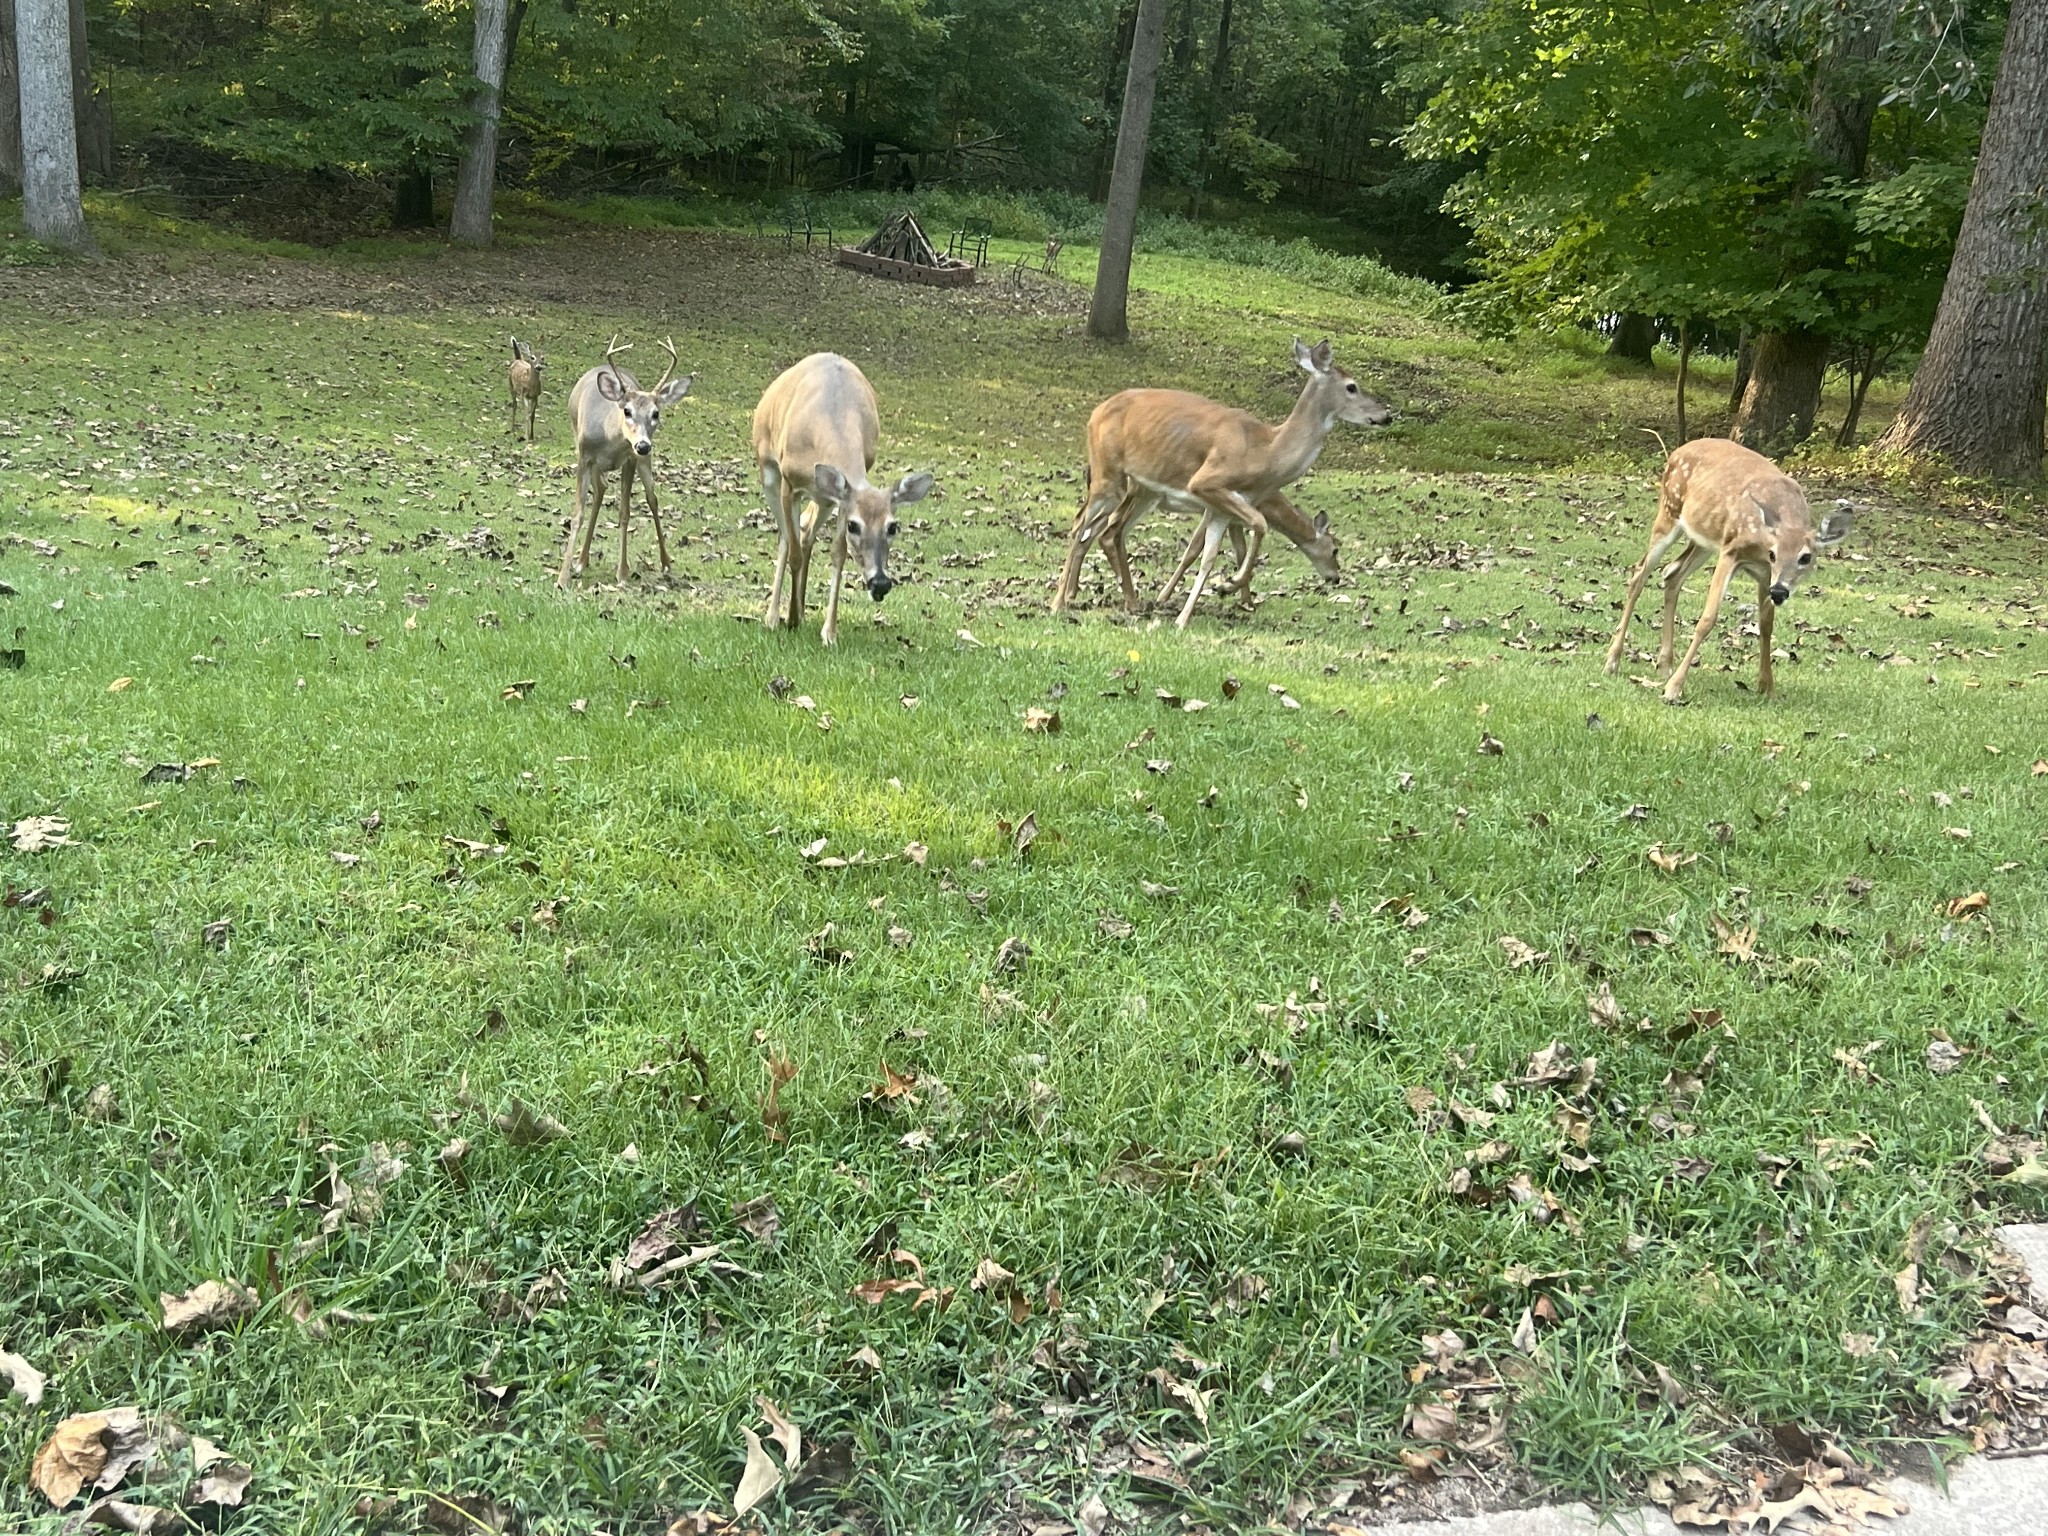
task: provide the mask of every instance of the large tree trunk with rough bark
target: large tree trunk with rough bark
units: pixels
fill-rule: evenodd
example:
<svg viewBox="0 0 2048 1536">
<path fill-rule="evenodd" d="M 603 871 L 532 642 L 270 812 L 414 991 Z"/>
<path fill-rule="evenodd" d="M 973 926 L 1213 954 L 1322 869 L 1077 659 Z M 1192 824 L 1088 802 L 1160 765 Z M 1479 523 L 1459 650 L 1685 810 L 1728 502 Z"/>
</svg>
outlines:
<svg viewBox="0 0 2048 1536">
<path fill-rule="evenodd" d="M 2048 396 L 2048 186 L 2048 0 L 2013 0 L 2000 64 L 1967 207 L 1934 325 L 1907 399 L 1876 447 L 1887 452 L 1942 455 L 1967 473 L 2030 479 L 2041 473 L 2044 444 L 2044 396 Z"/>
<path fill-rule="evenodd" d="M 1797 195 L 1803 198 L 1825 175 L 1857 179 L 1865 173 L 1870 137 L 1880 95 L 1873 65 L 1888 38 L 1898 10 L 1896 0 L 1861 0 L 1848 8 L 1838 39 L 1816 75 L 1809 107 L 1809 142 L 1818 169 Z M 1809 436 L 1819 407 L 1828 354 L 1827 336 L 1803 329 L 1766 330 L 1757 335 L 1751 373 L 1738 404 L 1731 434 L 1737 441 L 1766 452 L 1780 452 Z"/>
<path fill-rule="evenodd" d="M 1139 0 L 1135 27 L 1104 222 L 1104 231 L 1088 325 L 1089 334 L 1099 339 L 1120 341 L 1128 338 L 1127 304 L 1130 267 L 1155 93 L 1164 39 L 1165 0 Z"/>
<path fill-rule="evenodd" d="M 507 0 L 475 0 L 474 73 L 476 78 L 475 119 L 458 173 L 451 223 L 451 236 L 456 242 L 477 247 L 489 246 L 492 236 L 492 212 L 501 94 L 506 69 Z"/>
<path fill-rule="evenodd" d="M 1656 337 L 1655 323 L 1651 316 L 1637 312 L 1625 312 L 1620 316 L 1607 351 L 1607 356 L 1648 365 L 1653 362 Z"/>
<path fill-rule="evenodd" d="M 68 0 L 14 0 L 19 88 L 24 223 L 31 238 L 50 247 L 80 254 L 98 254 L 82 214 L 72 91 Z"/>
<path fill-rule="evenodd" d="M 1802 442 L 1811 434 L 1819 405 L 1830 349 L 1827 336 L 1803 330 L 1764 330 L 1756 339 L 1752 368 L 1732 432 L 1734 439 L 1763 453 L 1776 455 Z"/>
</svg>

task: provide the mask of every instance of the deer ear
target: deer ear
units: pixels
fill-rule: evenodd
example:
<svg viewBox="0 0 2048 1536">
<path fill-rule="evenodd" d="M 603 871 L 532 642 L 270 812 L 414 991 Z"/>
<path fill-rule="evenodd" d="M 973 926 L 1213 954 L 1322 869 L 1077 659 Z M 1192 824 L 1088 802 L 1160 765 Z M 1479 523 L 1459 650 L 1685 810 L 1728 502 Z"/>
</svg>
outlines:
<svg viewBox="0 0 2048 1536">
<path fill-rule="evenodd" d="M 812 479 L 814 493 L 821 499 L 836 502 L 842 502 L 849 494 L 849 487 L 845 476 L 833 465 L 820 461 L 814 467 Z"/>
<path fill-rule="evenodd" d="M 689 394 L 693 381 L 693 375 L 683 375 L 666 383 L 657 396 L 657 404 L 664 406 L 672 404 Z"/>
<path fill-rule="evenodd" d="M 1778 525 L 1778 517 L 1773 508 L 1751 492 L 1748 497 L 1757 508 L 1761 516 L 1763 524 L 1766 529 L 1775 529 Z"/>
<path fill-rule="evenodd" d="M 1327 534 L 1330 530 L 1331 524 L 1327 512 L 1318 512 L 1313 519 L 1313 527 L 1318 534 Z"/>
<path fill-rule="evenodd" d="M 1317 373 L 1328 372 L 1331 366 L 1333 353 L 1331 340 L 1325 339 L 1317 344 L 1310 352 L 1310 359 Z"/>
<path fill-rule="evenodd" d="M 1854 528 L 1855 513 L 1845 505 L 1827 515 L 1814 537 L 1814 544 L 1817 549 L 1827 549 L 1841 543 Z"/>
<path fill-rule="evenodd" d="M 931 474 L 920 472 L 903 476 L 891 491 L 891 505 L 902 505 L 921 501 L 933 489 L 934 479 Z"/>
<path fill-rule="evenodd" d="M 621 403 L 627 396 L 622 382 L 615 371 L 607 367 L 600 370 L 596 380 L 596 387 L 602 398 L 614 403 Z"/>
<path fill-rule="evenodd" d="M 1305 372 L 1312 374 L 1318 371 L 1314 362 L 1312 352 L 1297 336 L 1293 341 L 1293 354 L 1296 364 Z"/>
</svg>

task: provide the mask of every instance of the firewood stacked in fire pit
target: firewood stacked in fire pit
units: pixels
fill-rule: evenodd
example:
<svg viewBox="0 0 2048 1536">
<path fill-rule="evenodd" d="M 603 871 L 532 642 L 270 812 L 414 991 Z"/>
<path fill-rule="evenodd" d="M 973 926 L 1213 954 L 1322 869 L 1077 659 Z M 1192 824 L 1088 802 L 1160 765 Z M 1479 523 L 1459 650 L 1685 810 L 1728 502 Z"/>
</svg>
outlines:
<svg viewBox="0 0 2048 1536">
<path fill-rule="evenodd" d="M 866 241 L 857 247 L 860 252 L 924 266 L 937 267 L 949 264 L 935 250 L 913 214 L 906 211 L 892 216 Z"/>
</svg>

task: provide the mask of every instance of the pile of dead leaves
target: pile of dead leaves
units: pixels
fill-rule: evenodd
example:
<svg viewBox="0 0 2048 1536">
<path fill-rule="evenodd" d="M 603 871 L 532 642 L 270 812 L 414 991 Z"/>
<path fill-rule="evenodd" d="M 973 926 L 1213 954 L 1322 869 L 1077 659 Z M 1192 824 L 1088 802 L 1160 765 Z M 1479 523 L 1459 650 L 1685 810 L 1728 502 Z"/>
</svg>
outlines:
<svg viewBox="0 0 2048 1536">
<path fill-rule="evenodd" d="M 1648 1493 L 1680 1527 L 1731 1532 L 1798 1530 L 1814 1536 L 1848 1536 L 1865 1529 L 1871 1516 L 1896 1517 L 1908 1513 L 1909 1505 L 1889 1493 L 1873 1471 L 1831 1444 L 1813 1439 L 1796 1425 L 1781 1425 L 1772 1431 L 1780 1446 L 1800 1459 L 1773 1472 L 1759 1470 L 1743 1481 L 1731 1481 L 1705 1467 L 1691 1466 L 1649 1478 Z"/>
<path fill-rule="evenodd" d="M 140 1533 L 180 1531 L 218 1523 L 226 1511 L 240 1507 L 254 1479 L 253 1470 L 201 1436 L 191 1436 L 166 1415 L 147 1414 L 132 1405 L 75 1415 L 60 1421 L 33 1458 L 30 1483 L 54 1510 L 68 1507 L 84 1494 L 89 1502 L 66 1523 L 69 1530 L 91 1526 Z M 182 1485 L 184 1491 L 174 1507 L 147 1501 L 164 1496 Z"/>
</svg>

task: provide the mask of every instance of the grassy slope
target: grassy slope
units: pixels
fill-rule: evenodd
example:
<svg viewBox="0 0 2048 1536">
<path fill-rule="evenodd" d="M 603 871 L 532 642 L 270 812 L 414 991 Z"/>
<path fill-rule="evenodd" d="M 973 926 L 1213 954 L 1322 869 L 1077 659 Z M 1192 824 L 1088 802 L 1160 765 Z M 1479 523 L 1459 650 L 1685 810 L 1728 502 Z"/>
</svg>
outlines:
<svg viewBox="0 0 2048 1536">
<path fill-rule="evenodd" d="M 1982 1230 L 1973 1097 L 2004 1125 L 2039 1123 L 2042 1010 L 2040 541 L 2025 518 L 1930 513 L 1881 491 L 1854 551 L 1801 596 L 1777 702 L 1751 698 L 1748 644 L 1726 624 L 1680 712 L 1597 669 L 1620 580 L 1649 516 L 1638 424 L 1662 419 L 1662 392 L 1589 356 L 1449 336 L 1418 313 L 1182 258 L 1144 262 L 1134 347 L 1082 345 L 1068 293 L 948 300 L 874 286 L 740 240 L 564 231 L 485 258 L 367 252 L 326 263 L 141 238 L 112 271 L 9 273 L 0 289 L 0 526 L 57 546 L 0 545 L 1 611 L 28 665 L 0 674 L 0 811 L 67 814 L 82 847 L 0 858 L 0 881 L 53 889 L 57 921 L 0 912 L 0 1124 L 11 1168 L 0 1238 L 0 1342 L 51 1369 L 57 1411 L 130 1400 L 172 1410 L 258 1466 L 251 1530 L 335 1529 L 365 1488 L 489 1488 L 543 1530 L 645 1520 L 730 1493 L 756 1391 L 862 1457 L 846 1510 L 902 1531 L 979 1527 L 1001 1509 L 1073 1510 L 1125 1436 L 1189 1454 L 1199 1513 L 1237 1524 L 1346 1469 L 1389 1467 L 1421 1333 L 1448 1325 L 1498 1351 L 1529 1295 L 1504 1269 L 1526 1264 L 1565 1316 L 1511 1431 L 1530 1465 L 1575 1487 L 1685 1456 L 1719 1424 L 1803 1416 L 1857 1434 L 1890 1424 L 1973 1313 L 1976 1286 L 1931 1263 L 1923 1315 L 1902 1317 L 1890 1277 L 1923 1213 L 1967 1252 Z M 1207 611 L 1185 637 L 1109 617 L 1096 568 L 1079 624 L 1044 617 L 1089 405 L 1122 383 L 1167 379 L 1280 413 L 1287 334 L 1319 332 L 1407 418 L 1383 436 L 1338 438 L 1300 500 L 1337 520 L 1349 576 L 1328 595 L 1277 550 L 1254 617 Z M 772 552 L 742 465 L 746 412 L 776 366 L 827 343 L 868 364 L 886 403 L 885 467 L 932 467 L 947 492 L 898 546 L 911 582 L 873 627 L 864 601 L 836 652 L 751 625 Z M 674 333 L 700 387 L 662 442 L 679 582 L 559 600 L 547 584 L 567 495 L 566 385 L 609 332 Z M 1554 1038 L 1600 1057 L 1589 1174 L 1560 1169 L 1551 1090 L 1515 1088 L 1492 1134 L 1570 1216 L 1547 1225 L 1440 1193 L 1478 1133 L 1418 1129 L 1405 1088 L 1478 1102 Z M 310 1340 L 281 1314 L 192 1348 L 152 1326 L 158 1292 L 263 1277 L 377 1319 Z M 603 1270 L 654 1209 L 691 1198 L 747 1271 L 647 1301 L 611 1294 Z M 348 1171 L 371 1141 L 411 1144 L 378 1223 L 294 1264 L 327 1145 Z M 956 1300 L 946 1312 L 852 1300 L 869 1232 L 886 1219 Z M 539 446 L 504 434 L 499 352 L 510 327 L 535 334 L 555 365 Z M 1670 1140 L 1666 1074 L 1698 1065 L 1712 1038 L 1667 1039 L 1693 1008 L 1725 1013 L 1717 1063 Z M 0 1512 L 29 1509 L 21 1478 L 46 1419 L 0 1412 Z M 487 1124 L 513 1094 L 567 1121 L 569 1141 L 520 1149 Z M 569 1294 L 531 1323 L 492 1318 L 476 1287 L 517 1293 L 554 1268 Z M 1652 1361 L 1706 1394 L 1689 1424 L 1634 1405 Z M 1146 1376 L 1192 1355 L 1216 1396 L 1204 1429 Z M 763 1137 L 758 1101 L 770 1052 L 795 1061 L 786 1147 Z M 930 861 L 817 870 L 798 851 L 822 835 L 837 855 L 929 844 Z M 985 1255 L 1030 1287 L 1022 1323 L 966 1286 Z M 729 1206 L 767 1192 L 783 1217 L 772 1251 L 739 1232 Z M 922 1078 L 912 1106 L 865 1107 L 884 1060 Z M 1717 956 L 1714 914 L 1759 929 L 1760 965 Z M 1584 1003 L 1599 968 L 1630 1023 L 1603 1035 Z M 486 1365 L 525 1391 L 497 1412 L 462 1381 Z M 207 756 L 222 767 L 145 787 L 139 766 Z M 1939 904 L 1981 887 L 1991 922 L 1949 923 Z M 476 1143 L 459 1185 L 430 1156 L 457 1133 Z M 1920 1064 L 1937 1032 L 1968 1052 L 1952 1076 Z M 1162 523 L 1136 551 L 1156 571 L 1185 531 Z M 1701 855 L 1674 877 L 1643 858 L 1653 840 Z M 818 965 L 804 942 L 829 922 L 850 963 Z M 1405 929 L 1373 906 L 1411 892 L 1427 923 Z M 687 1037 L 709 1061 L 708 1108 L 677 1050 Z M 1033 949 L 1021 976 L 992 974 L 1009 935 Z M 1021 862 L 1004 827 L 1030 811 L 1041 835 Z M 1140 1146 L 1175 1173 L 1109 1178 Z M 1061 710 L 1059 736 L 1023 732 L 1030 703 Z M 1501 934 L 1554 956 L 1511 972 Z M 83 1113 L 102 1081 L 122 1106 L 113 1124 Z M 443 834 L 511 845 L 465 862 Z M 486 527 L 510 560 L 449 545 Z"/>
</svg>

